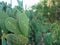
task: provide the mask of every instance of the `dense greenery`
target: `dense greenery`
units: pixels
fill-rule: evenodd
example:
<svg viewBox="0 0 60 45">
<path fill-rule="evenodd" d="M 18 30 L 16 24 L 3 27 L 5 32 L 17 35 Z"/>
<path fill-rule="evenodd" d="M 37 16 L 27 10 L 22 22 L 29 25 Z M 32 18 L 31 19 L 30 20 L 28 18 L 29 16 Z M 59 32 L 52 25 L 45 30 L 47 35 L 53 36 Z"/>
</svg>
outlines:
<svg viewBox="0 0 60 45">
<path fill-rule="evenodd" d="M 29 17 L 31 18 L 30 22 L 30 26 L 31 32 L 29 30 L 30 34 L 29 39 L 29 43 L 35 45 L 60 45 L 59 36 L 60 38 L 59 34 L 60 30 L 59 31 L 60 27 L 60 5 L 59 7 L 60 2 L 57 0 L 46 0 L 42 1 L 43 2 L 36 4 L 38 5 L 32 6 L 32 10 L 30 10 L 31 15 Z M 27 14 L 28 14 L 28 13 L 27 12 Z"/>
<path fill-rule="evenodd" d="M 19 5 L 14 7 L 15 8 L 11 8 L 11 4 L 7 5 L 8 4 L 4 2 L 0 2 L 0 39 L 2 44 L 0 45 L 26 45 L 24 44 L 29 45 L 60 45 L 60 1 L 58 0 L 45 0 L 39 3 L 38 4 L 31 7 L 31 10 L 25 10 L 24 11 L 23 6 L 22 2 L 21 2 L 18 0 L 17 1 Z"/>
<path fill-rule="evenodd" d="M 13 8 L 11 8 L 11 4 L 7 5 L 6 3 L 2 2 L 0 4 L 1 4 L 0 7 L 1 5 L 0 10 L 1 8 L 0 13 L 0 30 L 1 34 L 0 32 L 0 38 L 2 41 L 2 45 L 25 45 L 26 44 L 28 40 L 28 36 L 29 24 L 29 19 L 25 13 L 25 11 L 22 11 L 23 9 L 20 10 L 20 6 L 17 6 Z M 21 8 L 22 8 L 22 7 L 21 6 Z"/>
</svg>

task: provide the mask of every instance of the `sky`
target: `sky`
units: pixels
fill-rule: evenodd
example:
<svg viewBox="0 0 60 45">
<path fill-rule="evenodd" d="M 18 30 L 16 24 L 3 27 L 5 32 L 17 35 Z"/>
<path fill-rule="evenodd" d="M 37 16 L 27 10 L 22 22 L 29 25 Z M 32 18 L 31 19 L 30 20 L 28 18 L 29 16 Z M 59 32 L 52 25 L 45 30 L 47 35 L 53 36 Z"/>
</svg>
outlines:
<svg viewBox="0 0 60 45">
<path fill-rule="evenodd" d="M 25 8 L 26 5 L 28 9 L 30 6 L 31 8 L 31 6 L 36 4 L 40 1 L 38 0 L 23 0 L 23 7 Z M 12 0 L 12 7 L 16 6 L 17 4 L 18 6 L 17 0 Z M 7 2 L 9 4 L 11 0 L 0 0 L 1 1 Z"/>
</svg>

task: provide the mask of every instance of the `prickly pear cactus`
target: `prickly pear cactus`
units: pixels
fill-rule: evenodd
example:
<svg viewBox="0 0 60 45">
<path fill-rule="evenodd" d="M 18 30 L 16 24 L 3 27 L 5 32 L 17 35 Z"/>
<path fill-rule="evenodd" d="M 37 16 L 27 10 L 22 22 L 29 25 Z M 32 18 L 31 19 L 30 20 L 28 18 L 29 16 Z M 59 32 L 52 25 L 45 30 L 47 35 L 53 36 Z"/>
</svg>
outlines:
<svg viewBox="0 0 60 45">
<path fill-rule="evenodd" d="M 24 12 L 22 13 L 18 12 L 17 14 L 17 18 L 19 23 L 19 28 L 20 26 L 21 32 L 25 35 L 23 36 L 28 36 L 29 24 L 29 19 L 25 13 Z"/>
<path fill-rule="evenodd" d="M 10 44 L 15 45 L 25 45 L 27 42 L 28 41 L 27 38 L 22 35 L 18 35 L 12 34 L 8 34 L 7 37 L 8 45 L 12 45 Z"/>
<path fill-rule="evenodd" d="M 20 32 L 18 28 L 17 23 L 15 19 L 11 17 L 8 17 L 5 21 L 5 25 L 7 29 L 11 32 L 16 34 L 20 34 Z"/>
</svg>

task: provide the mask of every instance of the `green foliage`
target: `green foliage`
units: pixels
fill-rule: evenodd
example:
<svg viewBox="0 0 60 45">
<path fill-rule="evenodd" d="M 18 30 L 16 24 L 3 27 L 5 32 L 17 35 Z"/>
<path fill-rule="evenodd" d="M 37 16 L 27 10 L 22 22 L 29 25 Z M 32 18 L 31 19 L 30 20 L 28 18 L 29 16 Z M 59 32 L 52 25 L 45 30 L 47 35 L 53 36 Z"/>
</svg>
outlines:
<svg viewBox="0 0 60 45">
<path fill-rule="evenodd" d="M 23 0 L 17 0 L 18 4 L 19 4 L 20 10 L 23 9 Z"/>
<path fill-rule="evenodd" d="M 22 13 L 18 12 L 17 14 L 17 18 L 19 23 L 19 28 L 20 26 L 21 32 L 24 34 L 22 35 L 28 36 L 29 24 L 29 19 L 25 13 L 24 12 Z"/>
<path fill-rule="evenodd" d="M 32 6 L 32 9 L 30 10 L 23 10 L 22 6 L 23 8 L 22 4 L 24 4 L 22 2 L 24 1 L 21 1 L 17 0 L 19 5 L 20 6 L 16 6 L 13 8 L 12 9 L 10 5 L 6 5 L 3 1 L 1 4 L 0 9 L 1 9 L 3 10 L 0 10 L 0 38 L 2 41 L 2 45 L 24 45 L 28 42 L 30 43 L 28 44 L 35 45 L 60 45 L 60 5 L 59 7 L 60 3 L 59 0 L 45 0 L 41 2 L 36 5 Z M 5 6 L 7 6 L 6 10 L 3 9 L 4 5 Z"/>
<path fill-rule="evenodd" d="M 22 35 L 17 35 L 13 34 L 9 34 L 5 37 L 8 37 L 6 38 L 8 42 L 8 45 L 23 45 L 27 43 L 27 38 Z"/>
<path fill-rule="evenodd" d="M 45 45 L 52 45 L 52 40 L 51 33 L 47 33 L 45 37 Z"/>
<path fill-rule="evenodd" d="M 28 42 L 28 38 L 26 37 L 28 37 L 29 23 L 29 19 L 25 13 L 22 13 L 23 11 L 22 12 L 23 8 L 22 10 L 20 6 L 16 6 L 15 8 L 11 8 L 11 6 L 10 5 L 6 5 L 8 7 L 6 8 L 5 6 L 6 10 L 3 9 L 5 5 L 2 5 L 3 3 L 1 3 L 1 6 L 3 7 L 0 7 L 2 10 L 0 10 L 0 38 L 2 41 L 2 45 L 24 45 Z M 5 4 L 6 3 L 4 3 L 4 4 Z"/>
<path fill-rule="evenodd" d="M 2 37 L 2 45 L 7 45 L 5 38 Z"/>
<path fill-rule="evenodd" d="M 16 34 L 20 34 L 20 32 L 17 25 L 17 21 L 13 18 L 12 17 L 8 17 L 7 19 L 6 17 L 5 24 L 6 28 L 10 31 Z"/>
<path fill-rule="evenodd" d="M 31 19 L 30 22 L 30 29 L 32 30 L 30 34 L 29 35 L 29 41 L 33 43 L 35 43 L 35 45 L 40 45 L 39 43 L 42 42 L 41 44 L 42 45 L 44 42 L 45 44 L 46 45 L 52 45 L 56 44 L 54 45 L 59 45 L 58 41 L 59 43 L 59 37 L 58 39 L 59 35 L 58 37 L 59 33 L 60 29 L 59 31 L 60 27 L 59 29 L 60 25 L 59 23 L 60 23 L 59 17 L 60 19 L 59 13 L 60 15 L 59 10 L 60 12 L 59 8 L 60 9 L 58 5 L 60 3 L 55 0 L 45 0 L 43 1 L 32 7 L 32 13 L 34 9 L 35 10 L 36 10 L 33 14 Z M 41 37 L 43 38 L 43 41 L 40 40 L 42 40 Z M 32 40 L 33 38 L 34 40 L 35 41 Z M 29 13 L 28 15 L 30 15 Z M 29 19 L 30 19 L 30 18 L 29 17 Z M 33 35 L 33 36 L 32 37 L 32 35 Z M 39 35 L 41 36 L 38 36 Z M 38 40 L 38 41 L 37 42 L 37 40 Z M 55 44 L 53 44 L 53 43 L 54 43 Z"/>
<path fill-rule="evenodd" d="M 1 30 L 5 30 L 3 31 L 7 32 L 7 30 L 5 26 L 5 20 L 8 16 L 5 12 L 1 11 L 0 12 L 0 26 Z"/>
</svg>

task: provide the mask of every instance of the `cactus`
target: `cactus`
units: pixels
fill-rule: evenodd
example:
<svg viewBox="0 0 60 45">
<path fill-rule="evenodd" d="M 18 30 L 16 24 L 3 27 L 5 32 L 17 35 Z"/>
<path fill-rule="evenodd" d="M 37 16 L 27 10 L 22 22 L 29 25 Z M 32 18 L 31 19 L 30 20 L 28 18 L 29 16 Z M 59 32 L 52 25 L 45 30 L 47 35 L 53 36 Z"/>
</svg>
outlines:
<svg viewBox="0 0 60 45">
<path fill-rule="evenodd" d="M 5 12 L 1 11 L 0 12 L 0 26 L 1 30 L 4 30 L 4 32 L 7 32 L 7 30 L 5 26 L 5 20 L 8 16 Z"/>
<path fill-rule="evenodd" d="M 2 45 L 7 45 L 5 38 L 2 37 Z"/>
<path fill-rule="evenodd" d="M 20 34 L 20 32 L 18 28 L 17 23 L 15 19 L 11 17 L 7 17 L 9 18 L 6 18 L 5 23 L 6 28 L 11 32 L 16 34 Z"/>
<path fill-rule="evenodd" d="M 24 36 L 28 36 L 29 24 L 29 19 L 25 13 L 24 12 L 22 13 L 18 12 L 17 15 L 17 17 L 19 24 L 21 31 Z"/>
<path fill-rule="evenodd" d="M 8 42 L 8 45 L 10 44 L 15 45 L 25 45 L 27 42 L 28 41 L 27 38 L 22 35 L 17 35 L 13 34 L 9 34 L 5 37 L 8 37 L 6 38 Z"/>
</svg>

